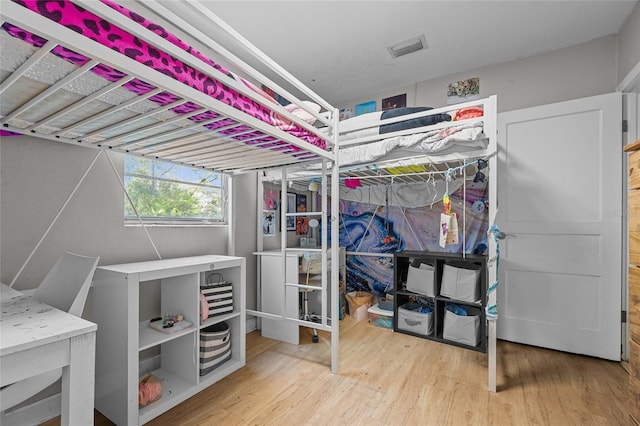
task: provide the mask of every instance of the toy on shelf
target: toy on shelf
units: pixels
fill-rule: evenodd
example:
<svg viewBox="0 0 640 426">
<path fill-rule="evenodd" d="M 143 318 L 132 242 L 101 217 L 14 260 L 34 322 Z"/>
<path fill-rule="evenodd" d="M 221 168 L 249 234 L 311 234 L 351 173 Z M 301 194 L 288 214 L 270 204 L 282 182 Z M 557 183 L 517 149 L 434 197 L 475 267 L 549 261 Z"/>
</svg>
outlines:
<svg viewBox="0 0 640 426">
<path fill-rule="evenodd" d="M 161 317 L 152 318 L 149 322 L 149 326 L 154 329 L 161 332 L 170 334 L 190 327 L 194 324 L 191 321 L 185 320 L 181 314 L 167 314 Z"/>
</svg>

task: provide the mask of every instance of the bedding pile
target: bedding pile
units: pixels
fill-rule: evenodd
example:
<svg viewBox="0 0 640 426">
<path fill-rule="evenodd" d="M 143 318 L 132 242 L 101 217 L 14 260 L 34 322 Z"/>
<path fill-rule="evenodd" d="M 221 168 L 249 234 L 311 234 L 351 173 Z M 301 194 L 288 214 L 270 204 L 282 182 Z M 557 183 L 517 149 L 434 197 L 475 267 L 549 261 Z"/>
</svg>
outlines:
<svg viewBox="0 0 640 426">
<path fill-rule="evenodd" d="M 483 122 L 479 121 L 402 136 L 397 136 L 366 144 L 350 146 L 340 150 L 340 165 L 345 166 L 362 163 L 369 163 L 387 156 L 387 159 L 391 159 L 388 155 L 393 153 L 393 158 L 410 155 L 421 154 L 441 154 L 445 152 L 455 152 L 473 148 L 478 149 L 486 148 L 488 141 L 483 131 Z"/>
<path fill-rule="evenodd" d="M 380 125 L 380 121 L 431 110 L 433 107 L 407 107 L 369 113 L 339 122 L 340 142 L 363 138 L 380 137 L 377 141 L 343 147 L 340 151 L 340 167 L 368 163 L 381 159 L 388 160 L 420 154 L 440 154 L 487 148 L 488 140 L 484 132 L 484 122 L 480 120 L 472 120 L 483 116 L 483 110 L 479 107 L 467 107 L 443 113 L 431 114 L 387 124 Z M 416 133 L 388 137 L 384 135 L 410 129 L 416 129 Z M 452 122 L 446 126 L 434 126 L 444 122 Z M 314 169 L 318 167 L 314 165 L 307 168 Z"/>
</svg>

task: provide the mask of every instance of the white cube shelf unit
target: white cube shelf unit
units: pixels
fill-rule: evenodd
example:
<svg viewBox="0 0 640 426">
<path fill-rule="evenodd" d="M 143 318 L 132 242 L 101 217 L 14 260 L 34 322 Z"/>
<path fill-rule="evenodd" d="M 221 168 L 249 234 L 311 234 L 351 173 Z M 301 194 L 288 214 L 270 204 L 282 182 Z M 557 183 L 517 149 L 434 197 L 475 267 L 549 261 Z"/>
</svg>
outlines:
<svg viewBox="0 0 640 426">
<path fill-rule="evenodd" d="M 245 297 L 246 275 L 245 259 L 241 257 L 207 255 L 98 267 L 93 282 L 93 319 L 98 325 L 96 349 L 96 409 L 118 425 L 135 425 L 147 422 L 244 366 L 246 361 L 246 316 Z M 231 344 L 231 358 L 204 376 L 199 375 L 199 357 L 200 333 L 204 328 L 223 321 L 229 325 Z M 206 283 L 210 274 L 220 274 L 233 285 L 233 311 L 201 321 L 200 285 Z M 150 372 L 162 381 L 163 394 L 160 399 L 142 408 L 138 408 L 138 388 L 139 378 Z M 173 333 L 165 333 L 149 328 L 149 320 L 155 315 L 180 314 L 194 324 L 190 327 Z M 145 285 L 159 285 L 160 289 L 160 305 L 153 314 L 140 313 L 140 295 Z"/>
</svg>

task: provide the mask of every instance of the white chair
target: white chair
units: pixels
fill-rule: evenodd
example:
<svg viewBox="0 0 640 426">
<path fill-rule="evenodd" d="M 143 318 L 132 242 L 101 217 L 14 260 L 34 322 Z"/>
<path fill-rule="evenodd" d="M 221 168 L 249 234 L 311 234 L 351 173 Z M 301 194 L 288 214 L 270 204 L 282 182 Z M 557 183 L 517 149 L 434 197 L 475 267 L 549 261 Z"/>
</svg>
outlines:
<svg viewBox="0 0 640 426">
<path fill-rule="evenodd" d="M 32 293 L 32 297 L 46 304 L 76 316 L 81 317 L 94 273 L 100 257 L 88 257 L 70 253 L 64 253 L 47 274 L 37 289 Z M 5 411 L 22 402 L 53 384 L 62 377 L 62 367 L 6 386 L 0 389 L 0 411 Z M 32 292 L 24 291 L 25 295 Z"/>
<path fill-rule="evenodd" d="M 322 269 L 322 255 L 319 253 L 306 253 L 302 255 L 301 268 L 301 272 L 306 274 L 305 285 L 317 287 L 317 291 L 321 289 Z M 318 318 L 309 311 L 309 293 L 316 290 L 314 289 L 300 289 L 300 293 L 302 293 L 302 310 L 301 317 L 303 320 L 313 322 Z M 312 328 L 312 343 L 318 343 L 319 339 L 317 329 Z M 328 272 L 331 268 L 331 260 L 329 256 L 328 263 Z M 326 275 L 329 276 L 329 271 Z"/>
</svg>

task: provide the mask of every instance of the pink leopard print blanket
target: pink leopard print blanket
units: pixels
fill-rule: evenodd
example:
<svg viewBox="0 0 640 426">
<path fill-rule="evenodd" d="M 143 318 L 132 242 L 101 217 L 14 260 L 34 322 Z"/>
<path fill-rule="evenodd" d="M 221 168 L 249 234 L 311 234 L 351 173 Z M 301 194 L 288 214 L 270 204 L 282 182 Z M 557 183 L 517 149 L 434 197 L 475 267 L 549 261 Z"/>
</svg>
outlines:
<svg viewBox="0 0 640 426">
<path fill-rule="evenodd" d="M 274 125 L 311 144 L 326 150 L 326 142 L 314 134 L 276 115 L 272 111 L 249 98 L 226 86 L 210 75 L 206 75 L 129 33 L 67 0 L 49 1 L 23 0 L 11 0 L 16 3 L 106 46 L 153 69 L 219 100 L 264 122 Z M 233 78 L 230 72 L 188 45 L 160 26 L 109 0 L 100 0 L 109 6 L 189 53 L 197 57 L 221 72 Z M 271 142 L 260 146 L 268 149 L 287 152 L 297 157 L 306 154 L 299 148 L 258 131 L 232 136 L 239 141 L 246 139 L 259 137 L 245 143 L 252 144 Z M 48 40 L 10 24 L 6 23 L 1 27 L 9 34 L 37 47 L 43 46 Z M 228 127 L 218 132 L 225 135 L 232 135 L 249 130 L 247 126 L 230 119 L 226 119 L 205 125 L 212 130 L 223 127 Z M 79 66 L 88 62 L 89 58 L 60 45 L 55 47 L 52 53 L 69 62 Z M 126 73 L 103 64 L 93 67 L 92 72 L 112 82 L 125 77 Z M 156 88 L 152 85 L 137 78 L 122 86 L 140 96 Z M 174 93 L 163 92 L 148 99 L 160 105 L 166 105 L 179 99 Z M 186 102 L 171 109 L 177 114 L 184 114 L 197 110 L 200 106 L 192 102 Z M 196 123 L 220 116 L 215 111 L 207 111 L 189 118 Z"/>
</svg>

